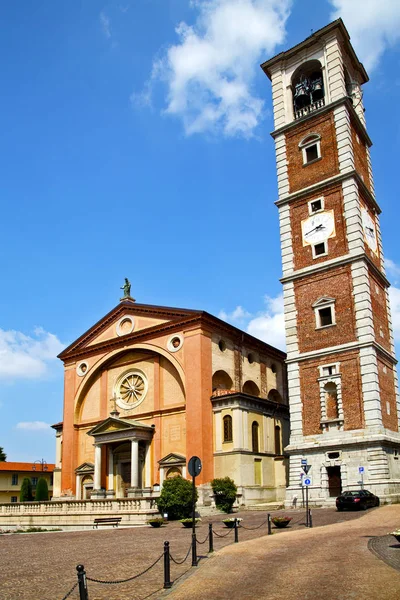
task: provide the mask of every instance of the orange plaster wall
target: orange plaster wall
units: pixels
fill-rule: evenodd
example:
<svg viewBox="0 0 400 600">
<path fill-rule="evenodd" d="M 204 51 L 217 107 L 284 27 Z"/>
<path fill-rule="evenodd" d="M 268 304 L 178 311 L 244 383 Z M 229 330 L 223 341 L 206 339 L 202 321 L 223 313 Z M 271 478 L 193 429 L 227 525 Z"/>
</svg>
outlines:
<svg viewBox="0 0 400 600">
<path fill-rule="evenodd" d="M 75 475 L 74 470 L 76 465 L 77 445 L 77 439 L 76 432 L 74 428 L 74 416 L 75 368 L 70 368 L 65 370 L 64 387 L 64 407 L 63 430 L 62 468 L 61 493 L 70 493 L 75 491 Z"/>
<path fill-rule="evenodd" d="M 198 455 L 202 461 L 203 467 L 201 474 L 197 479 L 198 484 L 209 482 L 214 477 L 212 427 L 212 407 L 210 399 L 212 392 L 212 363 L 211 336 L 199 330 L 185 332 L 185 363 L 186 385 L 186 457 L 188 462 L 192 455 Z"/>
</svg>

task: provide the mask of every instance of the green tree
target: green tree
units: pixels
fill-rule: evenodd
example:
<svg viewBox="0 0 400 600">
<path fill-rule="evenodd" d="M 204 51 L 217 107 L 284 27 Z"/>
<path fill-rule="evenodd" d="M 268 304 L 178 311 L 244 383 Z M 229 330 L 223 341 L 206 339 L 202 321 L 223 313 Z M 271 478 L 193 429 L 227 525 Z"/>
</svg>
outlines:
<svg viewBox="0 0 400 600">
<path fill-rule="evenodd" d="M 6 461 L 7 457 L 6 453 L 4 451 L 3 447 L 0 447 L 0 461 Z"/>
<path fill-rule="evenodd" d="M 20 494 L 20 502 L 28 502 L 33 500 L 32 488 L 32 484 L 30 478 L 26 477 L 23 480 L 21 487 Z"/>
<path fill-rule="evenodd" d="M 158 509 L 161 514 L 167 513 L 170 520 L 174 520 L 191 517 L 192 511 L 192 483 L 180 476 L 178 476 L 164 481 L 160 497 L 156 500 Z M 197 501 L 198 496 L 196 488 L 195 493 L 195 501 Z"/>
<path fill-rule="evenodd" d="M 218 509 L 226 513 L 231 513 L 233 505 L 236 499 L 237 487 L 233 480 L 228 477 L 224 478 L 216 478 L 211 481 L 211 485 L 212 487 L 216 505 Z"/>
<path fill-rule="evenodd" d="M 38 480 L 38 482 L 36 487 L 36 491 L 35 500 L 38 501 L 48 501 L 48 487 L 47 480 L 43 477 Z"/>
</svg>

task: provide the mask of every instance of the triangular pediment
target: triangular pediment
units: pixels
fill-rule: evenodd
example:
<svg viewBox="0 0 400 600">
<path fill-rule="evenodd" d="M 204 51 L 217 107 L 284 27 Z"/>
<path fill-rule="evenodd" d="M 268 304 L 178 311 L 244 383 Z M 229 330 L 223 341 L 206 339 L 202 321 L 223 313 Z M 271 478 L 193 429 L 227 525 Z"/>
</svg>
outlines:
<svg viewBox="0 0 400 600">
<path fill-rule="evenodd" d="M 141 429 L 153 430 L 154 428 L 150 426 L 137 421 L 132 420 L 130 421 L 113 417 L 110 417 L 103 421 L 87 432 L 87 434 L 92 436 L 103 435 L 108 433 L 112 433 L 118 431 L 125 431 Z"/>
<path fill-rule="evenodd" d="M 128 339 L 132 339 L 144 332 L 152 332 L 156 335 L 172 323 L 176 324 L 202 311 L 138 304 L 131 300 L 123 301 L 63 351 L 58 357 L 64 360 L 74 356 L 86 348 L 91 348 L 100 344 L 105 344 L 119 340 L 122 346 Z"/>
<path fill-rule="evenodd" d="M 159 461 L 158 461 L 161 466 L 172 465 L 178 464 L 179 465 L 186 464 L 186 457 L 182 455 L 174 453 L 170 453 Z"/>
<path fill-rule="evenodd" d="M 313 308 L 322 307 L 325 305 L 331 305 L 335 303 L 335 299 L 330 297 L 320 297 L 312 306 Z"/>
<path fill-rule="evenodd" d="M 75 469 L 75 473 L 78 474 L 93 473 L 94 471 L 94 464 L 87 462 L 85 462 Z"/>
</svg>

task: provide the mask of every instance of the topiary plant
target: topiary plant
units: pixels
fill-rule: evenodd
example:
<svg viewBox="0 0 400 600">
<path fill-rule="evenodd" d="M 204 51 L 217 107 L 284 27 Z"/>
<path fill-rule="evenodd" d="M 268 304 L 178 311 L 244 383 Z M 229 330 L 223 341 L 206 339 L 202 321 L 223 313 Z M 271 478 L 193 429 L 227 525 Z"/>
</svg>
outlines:
<svg viewBox="0 0 400 600">
<path fill-rule="evenodd" d="M 213 491 L 217 508 L 226 513 L 231 513 L 233 505 L 236 499 L 237 487 L 233 480 L 228 477 L 223 478 L 217 478 L 212 480 L 211 484 Z"/>
<path fill-rule="evenodd" d="M 45 478 L 40 478 L 38 481 L 36 488 L 36 492 L 35 499 L 37 501 L 48 501 L 48 486 L 47 482 Z"/>
<path fill-rule="evenodd" d="M 22 482 L 20 493 L 20 502 L 28 502 L 33 500 L 32 488 L 32 484 L 30 479 L 26 477 L 25 477 Z"/>
<path fill-rule="evenodd" d="M 190 517 L 192 513 L 192 483 L 180 476 L 178 476 L 164 481 L 160 496 L 156 501 L 158 509 L 161 514 L 168 513 L 168 520 L 175 520 Z M 195 493 L 195 501 L 197 501 L 198 496 L 196 488 Z"/>
</svg>

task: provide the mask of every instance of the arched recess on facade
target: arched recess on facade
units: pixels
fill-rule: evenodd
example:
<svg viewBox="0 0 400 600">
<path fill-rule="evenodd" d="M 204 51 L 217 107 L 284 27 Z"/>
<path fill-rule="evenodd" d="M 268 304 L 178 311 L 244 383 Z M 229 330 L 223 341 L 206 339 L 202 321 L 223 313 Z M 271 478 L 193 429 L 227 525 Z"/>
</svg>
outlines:
<svg viewBox="0 0 400 600">
<path fill-rule="evenodd" d="M 258 397 L 260 397 L 260 390 L 256 383 L 253 380 L 249 380 L 244 383 L 243 388 L 243 393 Z"/>
<path fill-rule="evenodd" d="M 75 423 L 79 417 L 82 407 L 85 398 L 90 389 L 103 370 L 109 367 L 115 362 L 122 358 L 126 354 L 133 353 L 137 351 L 143 351 L 147 353 L 151 356 L 158 355 L 164 357 L 173 367 L 177 374 L 179 383 L 185 397 L 185 380 L 183 367 L 180 364 L 167 350 L 148 344 L 140 344 L 111 352 L 102 358 L 90 368 L 90 372 L 85 380 L 79 388 L 75 397 L 74 419 Z"/>
<path fill-rule="evenodd" d="M 218 370 L 213 374 L 212 381 L 212 389 L 213 393 L 223 390 L 230 391 L 233 389 L 233 382 L 231 378 L 228 373 L 222 370 Z"/>
<path fill-rule="evenodd" d="M 268 394 L 268 400 L 270 400 L 278 403 L 282 403 L 282 397 L 278 391 L 279 390 L 273 389 L 271 389 Z"/>
<path fill-rule="evenodd" d="M 291 81 L 294 111 L 300 110 L 315 103 L 324 99 L 325 95 L 322 68 L 320 61 L 314 59 L 302 63 L 295 71 L 292 76 Z"/>
</svg>

